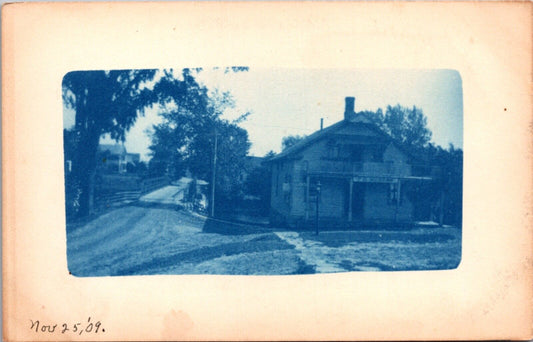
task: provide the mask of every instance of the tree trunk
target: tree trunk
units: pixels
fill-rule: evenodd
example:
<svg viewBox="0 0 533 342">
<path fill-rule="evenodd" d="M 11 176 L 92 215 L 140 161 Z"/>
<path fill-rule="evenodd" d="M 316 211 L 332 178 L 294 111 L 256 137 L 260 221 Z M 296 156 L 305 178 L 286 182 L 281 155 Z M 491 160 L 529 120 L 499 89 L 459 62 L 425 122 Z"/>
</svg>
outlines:
<svg viewBox="0 0 533 342">
<path fill-rule="evenodd" d="M 90 215 L 94 209 L 94 193 L 96 169 L 96 157 L 100 135 L 96 130 L 86 129 L 81 134 L 81 138 L 76 160 L 73 166 L 80 183 L 80 188 L 81 192 L 80 197 L 80 205 L 79 216 L 85 216 Z"/>
</svg>

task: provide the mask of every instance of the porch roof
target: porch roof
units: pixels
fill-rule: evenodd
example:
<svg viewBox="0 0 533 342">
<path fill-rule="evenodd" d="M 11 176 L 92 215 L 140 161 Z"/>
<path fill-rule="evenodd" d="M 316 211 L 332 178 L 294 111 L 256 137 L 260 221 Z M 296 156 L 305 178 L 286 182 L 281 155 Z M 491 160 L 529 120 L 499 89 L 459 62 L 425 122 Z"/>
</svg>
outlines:
<svg viewBox="0 0 533 342">
<path fill-rule="evenodd" d="M 337 172 L 309 172 L 307 176 L 314 177 L 326 178 L 339 179 L 347 179 L 345 180 L 353 179 L 354 182 L 375 183 L 393 183 L 399 181 L 429 181 L 434 178 L 427 176 L 408 176 L 386 175 L 381 176 L 375 175 L 368 175 Z"/>
</svg>

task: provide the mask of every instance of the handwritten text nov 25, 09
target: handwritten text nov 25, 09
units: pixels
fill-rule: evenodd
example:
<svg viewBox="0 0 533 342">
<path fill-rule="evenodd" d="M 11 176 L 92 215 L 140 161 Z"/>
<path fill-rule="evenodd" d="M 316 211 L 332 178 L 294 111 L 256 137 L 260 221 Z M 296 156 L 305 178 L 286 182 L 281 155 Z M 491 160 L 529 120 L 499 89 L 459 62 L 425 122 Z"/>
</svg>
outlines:
<svg viewBox="0 0 533 342">
<path fill-rule="evenodd" d="M 85 334 L 94 334 L 105 333 L 105 330 L 102 326 L 101 321 L 91 322 L 91 317 L 88 317 L 87 322 L 73 322 L 69 323 L 65 322 L 57 323 L 46 323 L 39 320 L 30 320 L 31 326 L 29 328 L 37 333 L 59 333 L 64 334 L 70 332 L 80 335 Z"/>
</svg>

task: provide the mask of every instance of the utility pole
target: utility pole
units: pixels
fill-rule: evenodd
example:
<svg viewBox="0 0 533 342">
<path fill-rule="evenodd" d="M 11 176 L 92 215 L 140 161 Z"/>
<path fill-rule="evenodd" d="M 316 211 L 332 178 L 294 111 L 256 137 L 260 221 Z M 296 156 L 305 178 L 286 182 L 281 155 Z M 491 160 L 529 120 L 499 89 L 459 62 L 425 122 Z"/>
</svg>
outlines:
<svg viewBox="0 0 533 342">
<path fill-rule="evenodd" d="M 215 200 L 215 186 L 216 174 L 217 152 L 217 132 L 215 127 L 214 132 L 214 148 L 213 163 L 212 174 L 211 191 L 210 212 L 210 216 L 214 218 Z"/>
</svg>

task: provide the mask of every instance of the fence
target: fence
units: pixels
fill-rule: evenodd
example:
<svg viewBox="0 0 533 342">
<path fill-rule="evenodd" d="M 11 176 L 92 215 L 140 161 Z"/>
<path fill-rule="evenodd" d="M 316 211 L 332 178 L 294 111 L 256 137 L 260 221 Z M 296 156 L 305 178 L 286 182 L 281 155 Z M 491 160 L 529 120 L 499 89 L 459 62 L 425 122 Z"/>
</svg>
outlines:
<svg viewBox="0 0 533 342">
<path fill-rule="evenodd" d="M 108 207 L 115 206 L 121 204 L 127 204 L 138 200 L 141 195 L 141 191 L 120 191 L 122 192 L 108 193 L 104 194 L 100 194 L 95 197 L 95 202 L 99 206 L 104 207 Z"/>
<path fill-rule="evenodd" d="M 170 184 L 170 179 L 167 177 L 163 176 L 163 177 L 152 178 L 143 180 L 140 185 L 140 191 L 144 194 L 152 191 L 167 185 Z"/>
<path fill-rule="evenodd" d="M 126 204 L 137 201 L 143 195 L 150 192 L 170 184 L 170 179 L 167 177 L 161 177 L 146 179 L 141 181 L 138 179 L 133 180 L 131 177 L 125 181 L 116 177 L 113 179 L 105 179 L 96 192 L 95 199 L 94 201 L 97 206 L 106 208 L 123 204 Z M 120 189 L 118 192 L 116 184 L 120 184 Z M 113 181 L 117 181 L 113 185 Z"/>
</svg>

